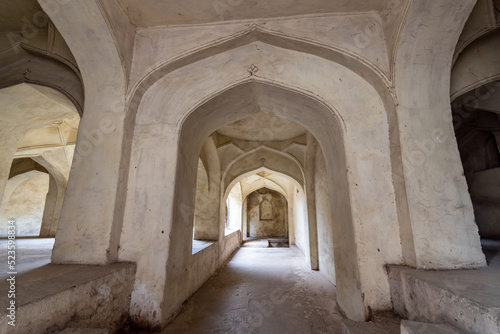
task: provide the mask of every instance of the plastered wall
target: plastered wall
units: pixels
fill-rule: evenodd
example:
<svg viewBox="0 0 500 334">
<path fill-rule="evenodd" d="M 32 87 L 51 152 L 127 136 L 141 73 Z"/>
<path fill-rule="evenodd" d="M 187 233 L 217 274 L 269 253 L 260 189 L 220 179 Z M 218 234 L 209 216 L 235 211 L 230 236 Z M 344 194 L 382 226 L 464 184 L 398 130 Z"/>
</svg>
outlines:
<svg viewBox="0 0 500 334">
<path fill-rule="evenodd" d="M 285 197 L 277 192 L 265 188 L 251 193 L 248 197 L 247 221 L 248 227 L 248 237 L 253 237 L 266 238 L 270 237 L 281 238 L 288 238 L 287 204 Z"/>
</svg>

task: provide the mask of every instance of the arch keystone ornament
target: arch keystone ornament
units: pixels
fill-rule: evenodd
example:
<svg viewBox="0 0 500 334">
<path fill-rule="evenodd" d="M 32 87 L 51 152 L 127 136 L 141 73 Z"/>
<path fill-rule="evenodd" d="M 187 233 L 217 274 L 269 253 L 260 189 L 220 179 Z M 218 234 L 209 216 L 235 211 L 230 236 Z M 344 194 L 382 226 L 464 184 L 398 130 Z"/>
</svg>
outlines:
<svg viewBox="0 0 500 334">
<path fill-rule="evenodd" d="M 258 67 L 256 65 L 252 64 L 248 69 L 247 71 L 252 75 L 253 75 L 259 71 Z"/>
</svg>

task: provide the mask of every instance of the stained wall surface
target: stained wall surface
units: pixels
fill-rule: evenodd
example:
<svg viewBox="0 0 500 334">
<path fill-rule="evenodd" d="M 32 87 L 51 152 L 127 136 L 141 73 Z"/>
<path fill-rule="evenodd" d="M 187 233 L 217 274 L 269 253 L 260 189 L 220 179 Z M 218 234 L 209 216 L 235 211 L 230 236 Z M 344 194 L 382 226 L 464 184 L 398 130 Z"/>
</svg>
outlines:
<svg viewBox="0 0 500 334">
<path fill-rule="evenodd" d="M 338 304 L 347 317 L 361 321 L 369 318 L 371 311 L 392 308 L 386 264 L 404 264 L 424 269 L 476 268 L 485 265 L 467 185 L 453 133 L 450 96 L 468 87 L 474 75 L 464 74 L 473 60 L 474 49 L 466 50 L 464 59 L 454 59 L 457 43 L 465 47 L 467 40 L 459 37 L 476 0 L 409 1 L 317 1 L 282 12 L 289 17 L 277 17 L 284 7 L 282 0 L 254 10 L 235 2 L 220 14 L 211 8 L 197 21 L 181 15 L 162 15 L 165 3 L 121 1 L 103 6 L 97 1 L 77 2 L 38 0 L 74 53 L 85 89 L 85 108 L 76 145 L 76 151 L 53 254 L 54 263 L 106 264 L 118 261 L 138 264 L 129 312 L 134 324 L 157 330 L 165 326 L 186 300 L 236 249 L 241 236 L 236 232 L 225 235 L 225 188 L 243 174 L 266 169 L 289 176 L 299 185 L 292 187 L 271 186 L 288 197 L 291 238 L 312 267 L 317 263 L 322 272 L 337 284 Z M 200 235 L 215 242 L 203 252 L 191 254 L 193 224 L 201 223 Z M 323 155 L 312 156 L 305 130 L 316 140 Z M 237 122 L 244 125 L 243 139 L 226 127 Z M 269 124 L 253 132 L 246 126 L 251 119 Z M 486 76 L 497 60 L 490 53 L 482 59 L 493 64 L 479 74 Z M 288 138 L 280 125 L 294 123 L 294 136 Z M 260 175 L 263 185 L 276 183 L 265 173 Z M 264 134 L 266 141 L 251 138 L 253 133 Z M 486 44 L 496 42 L 493 35 L 484 40 Z M 453 63 L 466 65 L 452 72 Z M 272 127 L 279 127 L 278 136 L 273 136 Z"/>
<path fill-rule="evenodd" d="M 248 196 L 248 207 L 247 212 L 248 216 L 247 220 L 248 228 L 248 237 L 253 237 L 266 238 L 270 237 L 281 238 L 288 238 L 287 204 L 285 197 L 275 191 L 264 188 L 265 189 L 257 190 Z"/>
</svg>

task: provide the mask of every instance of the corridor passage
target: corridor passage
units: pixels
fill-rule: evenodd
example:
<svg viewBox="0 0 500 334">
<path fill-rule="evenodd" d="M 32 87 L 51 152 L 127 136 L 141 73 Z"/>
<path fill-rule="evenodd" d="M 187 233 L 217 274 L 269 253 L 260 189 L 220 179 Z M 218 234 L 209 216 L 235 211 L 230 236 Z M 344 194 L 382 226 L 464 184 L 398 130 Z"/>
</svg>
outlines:
<svg viewBox="0 0 500 334">
<path fill-rule="evenodd" d="M 227 264 L 202 286 L 186 304 L 178 316 L 162 333 L 176 334 L 247 333 L 271 334 L 286 333 L 314 334 L 327 333 L 340 333 L 340 323 L 342 319 L 335 302 L 336 298 L 334 286 L 318 272 L 308 269 L 304 260 L 304 255 L 293 245 L 291 248 L 264 248 L 242 247 Z"/>
</svg>

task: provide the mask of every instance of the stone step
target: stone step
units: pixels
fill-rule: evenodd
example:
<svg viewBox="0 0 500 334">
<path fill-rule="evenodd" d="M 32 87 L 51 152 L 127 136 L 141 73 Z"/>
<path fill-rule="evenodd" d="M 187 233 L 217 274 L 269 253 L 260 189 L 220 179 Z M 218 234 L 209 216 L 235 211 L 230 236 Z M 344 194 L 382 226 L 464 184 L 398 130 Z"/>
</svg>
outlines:
<svg viewBox="0 0 500 334">
<path fill-rule="evenodd" d="M 455 328 L 449 325 L 445 324 L 434 324 L 402 320 L 401 323 L 401 334 L 460 334 L 462 333 Z"/>
<path fill-rule="evenodd" d="M 106 329 L 94 329 L 86 328 L 88 329 L 76 328 L 68 328 L 64 330 L 57 333 L 58 334 L 109 334 L 109 331 Z"/>
<path fill-rule="evenodd" d="M 358 322 L 350 320 L 344 320 L 342 323 L 342 334 L 400 334 L 400 329 L 398 325 L 393 323 L 385 323 L 363 322 Z"/>
</svg>

